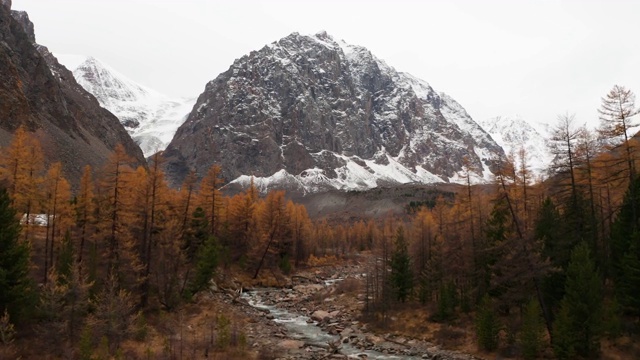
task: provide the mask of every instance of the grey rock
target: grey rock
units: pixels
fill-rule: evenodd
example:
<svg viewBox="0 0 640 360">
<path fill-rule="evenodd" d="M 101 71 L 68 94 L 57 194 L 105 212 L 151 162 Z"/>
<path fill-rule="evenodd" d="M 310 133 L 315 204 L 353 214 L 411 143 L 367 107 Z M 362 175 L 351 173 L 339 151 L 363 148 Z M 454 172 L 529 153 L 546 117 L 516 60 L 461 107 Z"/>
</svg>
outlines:
<svg viewBox="0 0 640 360">
<path fill-rule="evenodd" d="M 389 164 L 391 158 L 416 176 L 418 166 L 446 181 L 461 171 L 466 163 L 472 172 L 484 177 L 487 168 L 495 169 L 497 159 L 504 158 L 504 152 L 473 120 L 460 105 L 447 95 L 437 92 L 425 82 L 405 73 L 398 72 L 362 47 L 347 45 L 323 33 L 307 36 L 294 33 L 236 60 L 229 69 L 207 84 L 186 121 L 179 129 L 165 152 L 168 176 L 176 184 L 180 183 L 189 169 L 194 169 L 201 178 L 214 162 L 222 166 L 224 178 L 229 182 L 243 175 L 267 177 L 284 170 L 276 186 L 307 191 L 312 183 L 318 191 L 331 186 L 331 180 L 342 181 L 347 162 L 351 161 L 370 173 L 375 171 L 367 162 L 382 165 Z M 358 180 L 354 180 L 358 186 L 370 186 Z"/>
<path fill-rule="evenodd" d="M 5 6 L 0 7 L 0 146 L 6 146 L 10 141 L 10 136 L 18 127 L 23 126 L 29 131 L 34 132 L 40 141 L 48 162 L 61 161 L 65 175 L 73 185 L 77 187 L 84 165 L 90 165 L 95 169 L 102 167 L 117 145 L 122 143 L 126 152 L 133 157 L 132 166 L 146 164 L 139 148 L 131 139 L 115 116 L 99 106 L 97 100 L 78 85 L 69 71 L 57 62 L 56 58 L 43 46 L 34 44 L 35 36 L 31 33 L 32 25 L 26 13 L 12 12 Z"/>
<path fill-rule="evenodd" d="M 23 30 L 27 35 L 28 39 L 33 43 L 36 43 L 34 25 L 29 18 L 27 12 L 23 11 L 11 10 L 11 14 L 14 19 L 19 23 Z"/>
<path fill-rule="evenodd" d="M 318 310 L 314 311 L 310 318 L 315 321 L 321 322 L 326 320 L 324 319 L 330 319 L 330 314 L 326 311 L 321 310 Z"/>
</svg>

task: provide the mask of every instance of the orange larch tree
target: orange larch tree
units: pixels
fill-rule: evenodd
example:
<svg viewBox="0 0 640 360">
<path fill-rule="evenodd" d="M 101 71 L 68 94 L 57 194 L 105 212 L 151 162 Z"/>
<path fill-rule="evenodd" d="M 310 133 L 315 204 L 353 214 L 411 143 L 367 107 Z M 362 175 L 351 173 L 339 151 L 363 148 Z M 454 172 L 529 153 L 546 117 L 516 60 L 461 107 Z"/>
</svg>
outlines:
<svg viewBox="0 0 640 360">
<path fill-rule="evenodd" d="M 222 212 L 223 206 L 222 196 L 219 190 L 224 181 L 221 177 L 221 167 L 218 165 L 213 165 L 202 180 L 200 184 L 199 194 L 198 192 L 199 199 L 198 203 L 205 211 L 208 218 L 211 234 L 217 237 L 220 225 L 220 220 L 223 216 Z"/>
<path fill-rule="evenodd" d="M 62 170 L 62 164 L 56 161 L 48 170 L 44 180 L 44 194 L 43 209 L 45 210 L 46 218 L 45 253 L 44 276 L 44 283 L 47 283 L 49 268 L 53 266 L 54 262 L 54 253 L 56 249 L 57 240 L 69 232 L 73 223 L 70 186 L 67 180 L 63 177 Z"/>
</svg>

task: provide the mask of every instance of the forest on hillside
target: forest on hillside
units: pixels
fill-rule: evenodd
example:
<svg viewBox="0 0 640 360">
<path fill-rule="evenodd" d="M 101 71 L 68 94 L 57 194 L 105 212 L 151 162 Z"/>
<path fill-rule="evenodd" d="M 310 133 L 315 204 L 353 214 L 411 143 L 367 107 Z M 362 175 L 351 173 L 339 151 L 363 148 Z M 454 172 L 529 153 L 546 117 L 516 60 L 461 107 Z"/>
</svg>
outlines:
<svg viewBox="0 0 640 360">
<path fill-rule="evenodd" d="M 429 312 L 430 321 L 455 325 L 470 315 L 478 347 L 482 351 L 499 351 L 528 359 L 552 356 L 560 359 L 599 358 L 603 343 L 614 344 L 630 357 L 639 355 L 633 345 L 640 328 L 640 179 L 637 172 L 638 140 L 629 136 L 637 112 L 632 91 L 616 86 L 604 97 L 600 108 L 601 126 L 596 132 L 579 125 L 570 114 L 559 116 L 550 141 L 556 158 L 545 181 L 534 183 L 524 150 L 505 160 L 490 191 L 471 184 L 471 169 L 466 169 L 467 182 L 456 194 L 408 207 L 407 215 L 347 223 L 330 223 L 322 219 L 310 219 L 304 206 L 289 201 L 281 190 L 260 195 L 254 186 L 230 197 L 222 193 L 221 167 L 213 166 L 199 182 L 192 173 L 179 189 L 170 188 L 163 177 L 161 153 L 153 156 L 147 167 L 132 168 L 134 163 L 119 146 L 102 169 L 85 168 L 76 190 L 64 176 L 60 162 L 47 165 L 36 138 L 23 128 L 17 130 L 10 145 L 0 150 L 0 356 L 21 356 L 25 343 L 38 343 L 41 353 L 61 358 L 95 359 L 124 357 L 120 347 L 126 340 L 148 341 L 147 319 L 176 313 L 209 287 L 214 274 L 224 272 L 243 273 L 246 279 L 264 280 L 266 276 L 286 276 L 314 264 L 338 262 L 360 252 L 374 259 L 366 269 L 364 317 L 384 328 L 394 310 L 410 303 Z M 211 351 L 225 351 L 231 342 L 212 345 Z M 513 156 L 521 158 L 517 168 Z"/>
</svg>

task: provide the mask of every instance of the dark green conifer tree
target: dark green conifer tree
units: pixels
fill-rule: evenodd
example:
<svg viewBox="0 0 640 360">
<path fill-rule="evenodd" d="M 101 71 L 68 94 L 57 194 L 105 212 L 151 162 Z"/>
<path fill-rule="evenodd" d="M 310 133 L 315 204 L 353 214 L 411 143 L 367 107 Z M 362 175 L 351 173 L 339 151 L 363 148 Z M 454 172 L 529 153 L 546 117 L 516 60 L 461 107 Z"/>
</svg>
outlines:
<svg viewBox="0 0 640 360">
<path fill-rule="evenodd" d="M 480 273 L 478 276 L 479 280 L 478 287 L 478 302 L 486 293 L 493 297 L 498 297 L 505 292 L 504 283 L 497 287 L 492 284 L 493 279 L 502 275 L 501 270 L 495 266 L 503 255 L 505 251 L 505 245 L 514 235 L 508 204 L 505 197 L 501 196 L 495 202 L 489 217 L 485 225 L 485 237 L 483 242 L 480 247 L 479 258 L 477 265 Z"/>
<path fill-rule="evenodd" d="M 545 304 L 552 310 L 557 308 L 564 294 L 565 274 L 563 270 L 566 265 L 565 260 L 568 264 L 568 255 L 566 260 L 559 254 L 565 252 L 561 249 L 563 240 L 560 229 L 561 225 L 561 219 L 559 211 L 551 198 L 546 198 L 543 203 L 539 211 L 534 231 L 535 238 L 543 242 L 543 256 L 550 261 L 555 270 L 546 275 L 542 280 L 542 288 Z"/>
<path fill-rule="evenodd" d="M 478 307 L 476 315 L 476 333 L 479 347 L 484 350 L 489 351 L 497 350 L 499 343 L 499 337 L 500 325 L 490 297 L 486 294 L 481 300 Z"/>
<path fill-rule="evenodd" d="M 27 243 L 20 240 L 20 225 L 15 211 L 11 206 L 11 201 L 5 188 L 0 188 L 0 315 L 7 311 L 12 321 L 18 323 L 27 317 L 35 302 L 33 282 L 29 277 L 29 248 Z"/>
<path fill-rule="evenodd" d="M 640 177 L 636 177 L 629 187 L 626 194 L 621 208 L 611 230 L 611 253 L 610 266 L 611 274 L 615 284 L 617 297 L 625 312 L 636 316 L 640 316 L 640 297 L 637 296 L 640 292 L 640 215 L 635 212 L 633 207 L 640 208 Z"/>
<path fill-rule="evenodd" d="M 457 290 L 454 283 L 451 281 L 441 284 L 439 291 L 439 296 L 437 304 L 437 310 L 433 317 L 433 320 L 439 322 L 446 322 L 453 319 L 456 315 L 455 311 L 458 304 L 457 300 L 458 298 Z"/>
<path fill-rule="evenodd" d="M 557 358 L 561 360 L 567 360 L 575 358 L 575 347 L 577 340 L 575 335 L 573 332 L 573 322 L 570 316 L 568 307 L 562 307 L 556 317 L 553 327 L 553 349 Z"/>
<path fill-rule="evenodd" d="M 413 276 L 410 259 L 408 251 L 408 245 L 404 235 L 404 230 L 401 225 L 397 230 L 394 247 L 394 252 L 390 261 L 392 282 L 396 295 L 398 301 L 405 302 L 410 295 L 413 289 Z"/>
<path fill-rule="evenodd" d="M 206 288 L 214 274 L 216 268 L 218 264 L 218 245 L 217 240 L 214 236 L 210 236 L 205 241 L 205 242 L 198 252 L 194 270 L 194 276 L 190 286 L 190 294 L 192 295 Z"/>
<path fill-rule="evenodd" d="M 183 246 L 183 250 L 185 250 L 188 261 L 195 261 L 197 258 L 197 254 L 199 250 L 204 244 L 211 234 L 209 229 L 209 225 L 206 214 L 202 208 L 198 206 L 195 210 L 192 215 L 191 221 L 184 237 L 185 240 Z"/>
<path fill-rule="evenodd" d="M 616 288 L 618 296 L 625 312 L 636 317 L 640 316 L 640 262 L 638 248 L 639 247 L 637 243 L 633 243 L 622 259 L 620 265 L 620 275 L 617 281 Z"/>
<path fill-rule="evenodd" d="M 545 326 L 541 315 L 541 311 L 537 301 L 531 300 L 526 306 L 523 318 L 522 329 L 520 333 L 520 341 L 522 349 L 522 354 L 525 359 L 537 359 L 543 346 L 543 340 L 545 332 Z"/>
<path fill-rule="evenodd" d="M 188 297 L 193 295 L 206 287 L 211 279 L 218 264 L 220 250 L 217 238 L 211 234 L 208 220 L 206 214 L 202 208 L 198 207 L 193 213 L 190 225 L 183 246 L 187 258 L 191 263 L 193 269 L 185 295 Z"/>
<path fill-rule="evenodd" d="M 560 312 L 554 326 L 554 349 L 558 357 L 571 356 L 574 350 L 577 355 L 587 358 L 598 356 L 600 349 L 600 340 L 603 328 L 603 289 L 602 282 L 590 253 L 589 246 L 583 241 L 573 250 L 567 272 L 565 295 L 561 301 Z"/>
</svg>

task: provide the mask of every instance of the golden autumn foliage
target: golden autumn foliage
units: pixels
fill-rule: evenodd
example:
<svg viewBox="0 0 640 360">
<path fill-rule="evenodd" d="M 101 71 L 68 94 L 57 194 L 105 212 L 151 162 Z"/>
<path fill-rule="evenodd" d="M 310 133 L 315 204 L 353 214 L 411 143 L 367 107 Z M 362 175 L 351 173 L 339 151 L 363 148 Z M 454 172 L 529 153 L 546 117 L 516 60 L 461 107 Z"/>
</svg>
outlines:
<svg viewBox="0 0 640 360">
<path fill-rule="evenodd" d="M 118 320 L 127 332 L 136 316 L 133 308 L 174 311 L 206 288 L 216 267 L 247 272 L 260 280 L 262 274 L 285 274 L 305 266 L 325 266 L 363 254 L 368 255 L 365 308 L 385 323 L 394 304 L 392 262 L 400 256 L 400 243 L 408 253 L 413 288 L 406 293 L 408 301 L 418 301 L 428 309 L 434 321 L 446 322 L 470 312 L 484 296 L 491 297 L 497 309 L 508 314 L 517 314 L 517 309 L 534 298 L 539 304 L 548 329 L 562 297 L 563 284 L 552 276 L 564 270 L 571 249 L 578 240 L 589 242 L 599 267 L 610 271 L 610 234 L 635 164 L 637 146 L 623 146 L 605 153 L 593 134 L 584 129 L 574 129 L 570 116 L 560 118 L 553 141 L 557 157 L 548 181 L 536 184 L 528 167 L 528 154 L 522 149 L 504 161 L 493 185 L 473 186 L 468 168 L 465 182 L 453 196 L 438 196 L 434 202 L 413 209 L 408 213 L 354 221 L 311 219 L 304 206 L 289 200 L 283 190 L 260 194 L 253 183 L 243 192 L 229 197 L 222 193 L 222 169 L 215 164 L 201 180 L 192 172 L 178 190 L 167 186 L 160 154 L 153 155 L 147 167 L 132 168 L 133 161 L 119 145 L 101 170 L 87 167 L 73 192 L 59 162 L 45 166 L 38 142 L 23 129 L 17 131 L 10 146 L 0 151 L 0 182 L 8 187 L 13 204 L 20 214 L 43 213 L 48 220 L 43 228 L 34 232 L 35 225 L 27 222 L 23 228 L 25 237 L 43 242 L 35 246 L 44 249 L 34 265 L 47 289 L 62 287 L 55 272 L 70 250 L 75 276 L 80 279 L 85 298 L 95 299 L 84 313 L 88 321 L 74 319 L 74 334 L 83 326 L 94 327 L 117 343 L 123 340 L 108 322 L 118 303 L 127 308 L 127 317 Z M 540 225 L 550 202 L 556 203 L 551 222 Z M 509 331 L 518 327 L 519 315 L 512 315 Z M 67 236 L 72 246 L 63 247 Z"/>
</svg>

